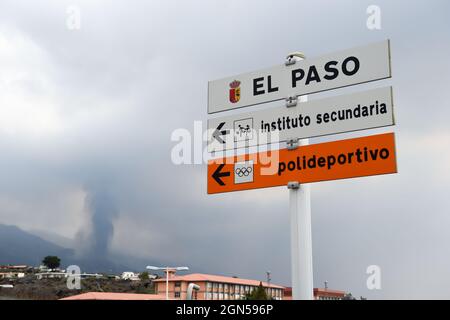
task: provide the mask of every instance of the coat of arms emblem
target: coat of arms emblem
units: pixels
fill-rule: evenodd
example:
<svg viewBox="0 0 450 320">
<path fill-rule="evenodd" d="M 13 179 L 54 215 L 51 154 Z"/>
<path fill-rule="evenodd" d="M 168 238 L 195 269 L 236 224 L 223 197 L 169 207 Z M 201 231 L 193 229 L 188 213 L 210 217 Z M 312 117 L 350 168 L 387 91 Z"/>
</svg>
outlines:
<svg viewBox="0 0 450 320">
<path fill-rule="evenodd" d="M 237 80 L 235 80 L 229 84 L 230 88 L 229 93 L 229 99 L 231 103 L 237 103 L 240 99 L 240 84 L 241 82 Z"/>
</svg>

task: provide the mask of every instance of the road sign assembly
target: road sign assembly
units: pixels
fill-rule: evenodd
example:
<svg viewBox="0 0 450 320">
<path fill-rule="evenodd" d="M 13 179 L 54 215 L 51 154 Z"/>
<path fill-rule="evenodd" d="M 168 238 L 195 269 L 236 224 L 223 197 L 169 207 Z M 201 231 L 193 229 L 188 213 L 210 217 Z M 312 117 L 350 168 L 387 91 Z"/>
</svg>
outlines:
<svg viewBox="0 0 450 320">
<path fill-rule="evenodd" d="M 284 99 L 280 106 L 237 114 L 232 114 L 208 119 L 208 152 L 221 152 L 225 154 L 243 147 L 258 147 L 280 142 L 286 142 L 286 148 L 249 153 L 244 148 L 244 154 L 216 158 L 208 161 L 207 174 L 207 194 L 216 194 L 286 185 L 289 190 L 289 211 L 290 215 L 292 299 L 313 300 L 313 281 L 310 189 L 308 183 L 396 173 L 397 169 L 394 133 L 386 133 L 309 145 L 308 138 L 382 127 L 394 125 L 392 87 L 385 87 L 306 102 L 306 95 L 319 92 L 390 78 L 391 70 L 390 41 L 385 41 L 329 54 L 318 58 L 304 59 L 304 55 L 297 52 L 289 54 L 284 64 L 269 68 L 208 82 L 208 114 L 212 114 Z"/>
</svg>

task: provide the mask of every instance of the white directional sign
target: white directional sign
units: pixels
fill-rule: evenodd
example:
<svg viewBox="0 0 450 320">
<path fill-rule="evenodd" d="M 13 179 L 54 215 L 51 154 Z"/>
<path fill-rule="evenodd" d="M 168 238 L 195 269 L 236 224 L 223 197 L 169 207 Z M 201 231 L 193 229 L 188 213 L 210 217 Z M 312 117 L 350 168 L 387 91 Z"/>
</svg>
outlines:
<svg viewBox="0 0 450 320">
<path fill-rule="evenodd" d="M 290 65 L 280 65 L 270 68 L 213 81 L 208 82 L 208 110 L 209 114 L 287 98 L 293 96 L 303 95 L 383 79 L 391 77 L 389 39 L 385 41 L 339 52 L 316 58 L 302 60 Z"/>
<path fill-rule="evenodd" d="M 301 103 L 294 107 L 287 107 L 283 105 L 278 107 L 224 117 L 208 119 L 208 152 L 220 151 L 249 146 L 253 146 L 276 142 L 282 142 L 292 138 L 306 138 L 394 125 L 392 94 L 392 87 L 385 87 L 367 91 Z"/>
</svg>

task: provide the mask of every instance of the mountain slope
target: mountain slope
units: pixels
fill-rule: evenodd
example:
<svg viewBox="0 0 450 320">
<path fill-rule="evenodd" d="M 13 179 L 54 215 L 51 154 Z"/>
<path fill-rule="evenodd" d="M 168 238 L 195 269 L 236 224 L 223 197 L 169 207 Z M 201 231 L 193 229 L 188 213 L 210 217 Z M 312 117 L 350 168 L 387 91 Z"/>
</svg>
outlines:
<svg viewBox="0 0 450 320">
<path fill-rule="evenodd" d="M 41 238 L 24 231 L 15 226 L 4 225 L 0 224 L 0 264 L 24 264 L 38 266 L 46 255 L 55 255 L 59 257 L 64 261 L 72 258 L 74 253 L 72 249 L 67 249 L 42 239 Z"/>
<path fill-rule="evenodd" d="M 65 248 L 54 243 L 43 239 L 39 236 L 25 231 L 15 226 L 4 225 L 0 224 L 0 265 L 11 264 L 24 264 L 34 266 L 39 266 L 43 258 L 48 255 L 53 255 L 58 256 L 61 260 L 61 266 L 64 268 L 70 265 L 78 265 L 83 272 L 93 273 L 97 272 L 114 273 L 120 273 L 124 271 L 144 271 L 148 261 L 145 259 L 141 259 L 118 254 L 110 254 L 106 253 L 102 254 L 82 256 L 83 257 L 76 256 L 74 250 Z M 159 265 L 159 261 L 151 260 L 155 264 Z"/>
</svg>

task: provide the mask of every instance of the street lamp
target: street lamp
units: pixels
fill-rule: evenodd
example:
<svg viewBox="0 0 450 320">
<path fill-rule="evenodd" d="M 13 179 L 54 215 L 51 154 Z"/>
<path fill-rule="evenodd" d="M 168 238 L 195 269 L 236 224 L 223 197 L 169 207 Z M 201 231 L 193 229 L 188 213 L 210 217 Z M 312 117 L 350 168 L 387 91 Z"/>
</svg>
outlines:
<svg viewBox="0 0 450 320">
<path fill-rule="evenodd" d="M 166 272 L 166 300 L 169 300 L 168 279 L 169 279 L 169 271 L 186 271 L 190 269 L 187 267 L 163 267 L 147 266 L 146 269 L 151 270 L 165 270 Z"/>
</svg>

